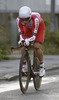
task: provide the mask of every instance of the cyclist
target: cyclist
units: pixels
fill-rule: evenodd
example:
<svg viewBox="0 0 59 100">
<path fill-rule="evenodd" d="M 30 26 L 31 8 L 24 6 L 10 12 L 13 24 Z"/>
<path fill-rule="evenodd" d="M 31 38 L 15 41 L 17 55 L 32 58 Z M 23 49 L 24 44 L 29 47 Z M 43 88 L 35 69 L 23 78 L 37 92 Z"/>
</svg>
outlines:
<svg viewBox="0 0 59 100">
<path fill-rule="evenodd" d="M 39 74 L 42 78 L 45 74 L 45 71 L 43 59 L 43 53 L 41 49 L 41 44 L 42 44 L 44 40 L 44 36 L 45 28 L 44 22 L 39 13 L 35 12 L 31 12 L 31 9 L 29 7 L 25 6 L 24 6 L 20 8 L 19 11 L 19 16 L 16 18 L 16 22 L 20 36 L 20 40 L 18 41 L 18 45 L 21 45 L 23 40 L 25 40 L 24 46 L 25 45 L 29 46 L 30 42 L 34 41 L 34 47 L 38 47 L 37 51 L 35 48 L 36 52 L 36 53 L 40 63 L 40 67 Z M 24 47 L 23 46 L 21 51 L 24 52 L 22 51 L 26 48 Z M 26 65 L 26 61 L 24 61 L 24 67 Z"/>
</svg>

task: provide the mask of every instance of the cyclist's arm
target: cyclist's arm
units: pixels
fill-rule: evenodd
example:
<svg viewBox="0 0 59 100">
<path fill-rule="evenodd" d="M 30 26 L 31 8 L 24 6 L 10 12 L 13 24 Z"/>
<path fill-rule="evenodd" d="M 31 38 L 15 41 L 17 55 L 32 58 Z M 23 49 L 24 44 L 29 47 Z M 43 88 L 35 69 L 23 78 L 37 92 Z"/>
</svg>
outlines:
<svg viewBox="0 0 59 100">
<path fill-rule="evenodd" d="M 35 40 L 36 36 L 33 35 L 32 37 L 28 38 L 28 41 L 31 42 Z"/>
<path fill-rule="evenodd" d="M 38 31 L 39 25 L 39 19 L 37 18 L 35 18 L 33 22 L 32 34 L 32 35 L 36 35 Z"/>
<path fill-rule="evenodd" d="M 19 17 L 17 17 L 16 22 L 16 23 L 18 30 L 20 37 L 20 39 L 23 39 L 23 35 L 24 33 L 21 21 L 20 21 Z"/>
<path fill-rule="evenodd" d="M 33 25 L 34 24 L 33 26 L 32 33 L 33 36 L 27 39 L 31 42 L 34 41 L 36 37 L 39 25 L 39 21 L 38 18 L 35 18 Z"/>
</svg>

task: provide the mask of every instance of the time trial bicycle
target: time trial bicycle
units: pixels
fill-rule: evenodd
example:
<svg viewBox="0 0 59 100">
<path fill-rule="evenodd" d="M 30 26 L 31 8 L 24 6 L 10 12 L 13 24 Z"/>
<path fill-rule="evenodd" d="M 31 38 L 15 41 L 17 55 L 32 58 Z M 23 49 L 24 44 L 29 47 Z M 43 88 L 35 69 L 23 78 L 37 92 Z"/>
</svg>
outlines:
<svg viewBox="0 0 59 100">
<path fill-rule="evenodd" d="M 30 48 L 34 48 L 34 46 L 32 45 L 28 45 L 30 46 L 25 46 L 25 49 L 22 55 L 21 55 L 19 67 L 19 82 L 20 88 L 22 93 L 25 93 L 28 88 L 29 82 L 31 82 L 31 77 L 33 80 L 35 90 L 39 90 L 39 89 L 41 85 L 42 79 L 43 78 L 39 76 L 39 69 L 40 71 L 39 66 L 39 61 L 37 55 L 36 57 L 36 53 L 34 49 L 33 58 L 33 65 L 31 65 L 30 55 L 28 49 Z M 26 72 L 23 72 L 22 68 L 23 70 L 23 64 L 24 60 L 26 60 L 26 64 L 27 68 Z M 14 48 L 19 48 L 23 46 L 18 46 Z M 36 50 L 39 48 L 35 48 Z M 14 49 L 13 46 L 12 49 Z"/>
</svg>

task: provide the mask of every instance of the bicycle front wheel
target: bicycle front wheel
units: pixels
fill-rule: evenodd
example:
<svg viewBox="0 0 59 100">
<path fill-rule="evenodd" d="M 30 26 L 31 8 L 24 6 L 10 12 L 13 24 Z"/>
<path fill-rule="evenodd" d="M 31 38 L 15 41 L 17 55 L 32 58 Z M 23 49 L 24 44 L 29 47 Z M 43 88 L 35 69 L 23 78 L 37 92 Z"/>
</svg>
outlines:
<svg viewBox="0 0 59 100">
<path fill-rule="evenodd" d="M 34 51 L 33 63 L 33 68 L 35 73 L 34 76 L 33 80 L 34 84 L 34 88 L 37 90 L 39 90 L 40 86 L 41 86 L 42 78 L 43 77 L 39 77 L 39 71 L 38 73 L 39 65 L 39 61 Z"/>
<path fill-rule="evenodd" d="M 19 78 L 20 88 L 23 94 L 24 93 L 25 93 L 28 87 L 30 76 L 30 63 L 29 54 L 25 51 L 22 55 L 20 60 L 19 73 Z M 23 70 L 23 66 L 24 58 L 26 60 L 26 64 L 27 68 L 26 72 L 23 72 L 22 68 Z"/>
</svg>

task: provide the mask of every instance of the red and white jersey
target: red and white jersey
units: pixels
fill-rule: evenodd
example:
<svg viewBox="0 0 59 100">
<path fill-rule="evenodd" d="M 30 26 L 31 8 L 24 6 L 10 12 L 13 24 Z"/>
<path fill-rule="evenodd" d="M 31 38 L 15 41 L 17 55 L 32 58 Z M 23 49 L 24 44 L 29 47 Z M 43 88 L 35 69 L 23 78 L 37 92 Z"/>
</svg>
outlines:
<svg viewBox="0 0 59 100">
<path fill-rule="evenodd" d="M 16 22 L 18 29 L 19 33 L 23 35 L 21 36 L 24 38 L 23 36 L 24 36 L 23 33 L 26 35 L 28 35 L 30 37 L 34 36 L 32 35 L 37 36 L 38 32 L 39 34 L 41 30 L 45 30 L 45 26 L 43 20 L 40 15 L 39 13 L 33 12 L 31 16 L 31 18 L 30 22 L 26 25 L 23 23 L 19 17 L 17 17 Z"/>
<path fill-rule="evenodd" d="M 24 27 L 25 27 L 29 28 L 32 32 L 33 33 L 37 33 L 40 25 L 42 22 L 43 21 L 42 18 L 41 18 L 39 13 L 32 13 L 31 18 L 31 22 L 30 20 L 29 24 L 25 25 L 20 19 L 21 18 L 17 17 L 16 22 L 18 29 L 19 33 L 20 32 L 24 31 Z"/>
</svg>

